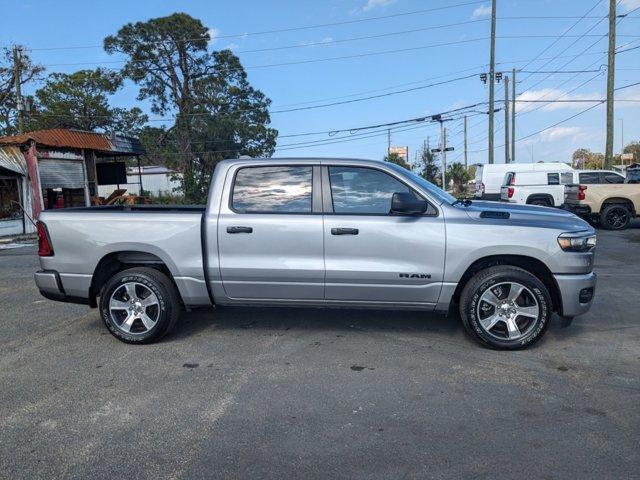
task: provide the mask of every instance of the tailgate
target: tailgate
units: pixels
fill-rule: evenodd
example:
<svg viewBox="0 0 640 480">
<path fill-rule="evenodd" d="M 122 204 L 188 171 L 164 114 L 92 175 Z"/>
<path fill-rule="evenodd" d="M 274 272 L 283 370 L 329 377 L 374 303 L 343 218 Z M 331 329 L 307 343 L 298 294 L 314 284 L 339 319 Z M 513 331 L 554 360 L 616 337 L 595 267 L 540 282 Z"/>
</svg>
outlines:
<svg viewBox="0 0 640 480">
<path fill-rule="evenodd" d="M 580 189 L 580 185 L 576 184 L 566 184 L 565 187 L 565 203 L 570 204 L 580 204 L 579 195 Z"/>
</svg>

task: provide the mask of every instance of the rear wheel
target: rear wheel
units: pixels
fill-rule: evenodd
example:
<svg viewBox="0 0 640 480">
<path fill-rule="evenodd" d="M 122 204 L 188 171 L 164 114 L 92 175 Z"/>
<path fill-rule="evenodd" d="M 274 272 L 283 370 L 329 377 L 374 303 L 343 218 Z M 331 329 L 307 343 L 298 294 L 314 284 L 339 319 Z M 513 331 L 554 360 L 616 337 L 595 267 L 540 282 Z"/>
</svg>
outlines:
<svg viewBox="0 0 640 480">
<path fill-rule="evenodd" d="M 463 324 L 468 333 L 483 345 L 492 348 L 510 350 L 525 348 L 539 340 L 548 327 L 552 311 L 550 295 L 544 284 L 535 276 L 523 269 L 511 266 L 494 266 L 481 271 L 474 275 L 464 287 L 460 301 L 460 312 Z"/>
<path fill-rule="evenodd" d="M 120 340 L 127 343 L 148 343 L 158 340 L 169 332 L 175 324 L 178 318 L 180 310 L 180 303 L 176 289 L 168 277 L 158 270 L 140 267 L 126 270 L 115 274 L 104 286 L 100 295 L 100 310 L 103 321 L 111 333 Z"/>
<path fill-rule="evenodd" d="M 625 204 L 610 204 L 609 205 L 605 205 L 600 214 L 600 222 L 602 227 L 609 230 L 621 230 L 627 228 L 631 219 L 631 211 Z"/>
</svg>

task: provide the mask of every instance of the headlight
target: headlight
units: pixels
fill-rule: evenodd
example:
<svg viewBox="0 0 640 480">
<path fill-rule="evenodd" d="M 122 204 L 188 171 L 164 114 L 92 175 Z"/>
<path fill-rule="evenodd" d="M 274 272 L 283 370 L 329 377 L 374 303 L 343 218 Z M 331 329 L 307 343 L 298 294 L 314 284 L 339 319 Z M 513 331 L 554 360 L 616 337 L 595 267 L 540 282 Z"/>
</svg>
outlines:
<svg viewBox="0 0 640 480">
<path fill-rule="evenodd" d="M 572 252 L 584 252 L 592 250 L 596 245 L 596 235 L 587 235 L 576 233 L 563 233 L 558 238 L 558 243 L 562 250 Z"/>
</svg>

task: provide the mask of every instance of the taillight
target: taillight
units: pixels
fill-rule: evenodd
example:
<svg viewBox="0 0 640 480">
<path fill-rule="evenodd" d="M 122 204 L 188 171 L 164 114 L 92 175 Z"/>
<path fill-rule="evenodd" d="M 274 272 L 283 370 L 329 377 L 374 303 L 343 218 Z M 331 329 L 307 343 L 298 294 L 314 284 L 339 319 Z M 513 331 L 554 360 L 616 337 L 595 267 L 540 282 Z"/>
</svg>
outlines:
<svg viewBox="0 0 640 480">
<path fill-rule="evenodd" d="M 512 187 L 508 187 L 508 192 L 507 190 L 508 196 L 508 198 L 512 198 L 514 194 L 514 188 Z"/>
<path fill-rule="evenodd" d="M 583 185 L 579 185 L 578 198 L 578 200 L 585 200 L 585 191 L 587 188 L 587 186 Z"/>
<path fill-rule="evenodd" d="M 46 225 L 42 222 L 38 221 L 36 225 L 37 229 L 38 239 L 38 256 L 53 256 L 54 252 L 51 244 L 48 232 Z"/>
<path fill-rule="evenodd" d="M 511 176 L 510 180 L 509 185 L 515 185 L 515 181 L 516 175 L 515 173 Z"/>
</svg>

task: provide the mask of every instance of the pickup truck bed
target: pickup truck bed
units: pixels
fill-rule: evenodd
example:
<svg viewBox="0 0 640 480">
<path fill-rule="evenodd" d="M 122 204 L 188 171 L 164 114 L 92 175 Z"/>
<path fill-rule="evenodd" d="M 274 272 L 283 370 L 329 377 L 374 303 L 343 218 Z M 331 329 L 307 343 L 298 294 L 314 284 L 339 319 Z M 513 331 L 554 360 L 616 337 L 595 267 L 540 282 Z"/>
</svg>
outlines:
<svg viewBox="0 0 640 480">
<path fill-rule="evenodd" d="M 51 294 L 58 299 L 80 300 L 90 303 L 99 292 L 93 289 L 95 272 L 101 272 L 103 265 L 116 264 L 165 265 L 172 274 L 172 278 L 182 295 L 184 303 L 189 306 L 210 305 L 211 301 L 204 279 L 204 258 L 202 244 L 201 227 L 205 206 L 141 206 L 106 206 L 73 208 L 47 212 L 43 215 L 50 237 L 54 239 L 55 256 L 41 258 L 41 265 L 44 271 L 37 274 L 37 281 L 55 282 L 62 291 Z M 55 268 L 58 278 L 50 272 Z"/>
</svg>

